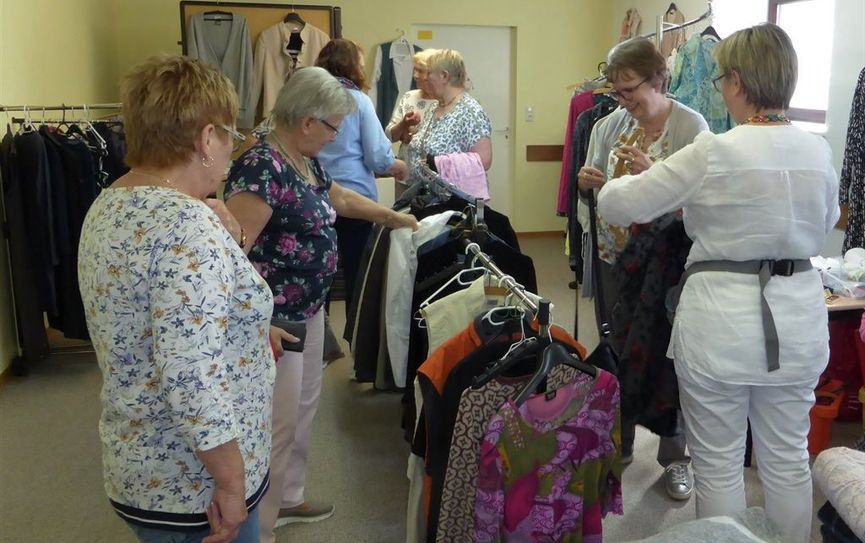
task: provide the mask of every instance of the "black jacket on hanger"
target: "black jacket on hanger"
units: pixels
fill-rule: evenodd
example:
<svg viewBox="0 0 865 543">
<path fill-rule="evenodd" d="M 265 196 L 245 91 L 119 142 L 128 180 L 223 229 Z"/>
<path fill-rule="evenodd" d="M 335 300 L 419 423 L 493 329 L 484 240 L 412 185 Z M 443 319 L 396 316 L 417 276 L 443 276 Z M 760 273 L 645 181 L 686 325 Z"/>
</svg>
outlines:
<svg viewBox="0 0 865 543">
<path fill-rule="evenodd" d="M 5 209 L 9 238 L 12 284 L 18 327 L 18 333 L 23 357 L 30 362 L 43 358 L 48 354 L 49 348 L 43 317 L 42 305 L 40 299 L 40 285 L 34 272 L 36 254 L 32 251 L 33 235 L 28 229 L 28 223 L 25 213 L 25 200 L 22 180 L 17 167 L 18 153 L 11 130 L 7 126 L 7 132 L 0 144 L 0 181 L 3 185 Z"/>
</svg>

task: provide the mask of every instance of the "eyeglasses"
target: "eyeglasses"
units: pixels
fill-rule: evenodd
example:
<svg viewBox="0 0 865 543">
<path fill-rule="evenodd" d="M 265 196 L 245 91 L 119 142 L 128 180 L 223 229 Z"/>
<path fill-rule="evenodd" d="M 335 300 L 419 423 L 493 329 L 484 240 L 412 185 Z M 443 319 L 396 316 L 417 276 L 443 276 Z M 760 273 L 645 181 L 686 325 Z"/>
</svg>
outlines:
<svg viewBox="0 0 865 543">
<path fill-rule="evenodd" d="M 716 91 L 721 92 L 720 83 L 721 80 L 725 78 L 728 74 L 723 74 L 718 77 L 712 80 L 712 84 Z"/>
<path fill-rule="evenodd" d="M 334 135 L 337 136 L 341 133 L 339 128 L 334 126 L 327 121 L 319 118 L 318 121 L 320 122 L 333 132 Z"/>
<path fill-rule="evenodd" d="M 608 93 L 609 96 L 618 101 L 621 98 L 630 98 L 633 92 L 639 87 L 650 80 L 650 76 L 641 80 L 638 84 L 628 88 L 613 90 Z"/>
<path fill-rule="evenodd" d="M 220 129 L 221 128 L 231 135 L 234 141 L 233 144 L 233 151 L 235 152 L 239 150 L 242 145 L 246 140 L 246 136 L 235 129 L 225 125 L 220 125 Z"/>
</svg>

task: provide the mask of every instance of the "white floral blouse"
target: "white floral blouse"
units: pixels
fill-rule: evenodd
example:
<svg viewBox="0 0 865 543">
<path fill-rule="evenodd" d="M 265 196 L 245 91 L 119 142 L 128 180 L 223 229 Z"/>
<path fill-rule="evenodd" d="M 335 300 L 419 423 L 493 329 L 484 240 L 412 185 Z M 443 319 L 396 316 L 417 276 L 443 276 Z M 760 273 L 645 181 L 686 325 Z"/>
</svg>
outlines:
<svg viewBox="0 0 865 543">
<path fill-rule="evenodd" d="M 247 506 L 254 507 L 266 489 L 271 435 L 271 405 L 275 366 L 267 335 L 273 306 L 272 292 L 205 203 L 166 187 L 137 187 L 104 189 L 87 213 L 81 236 L 78 271 L 88 328 L 103 376 L 100 431 L 106 492 L 116 511 L 125 519 L 144 525 L 180 527 L 207 526 L 205 510 L 212 497 L 213 480 L 194 451 L 208 450 L 236 438 L 244 460 Z"/>
<path fill-rule="evenodd" d="M 408 147 L 407 158 L 409 169 L 409 178 L 412 183 L 425 178 L 424 167 L 427 155 L 440 155 L 454 153 L 466 153 L 482 139 L 490 137 L 492 132 L 491 121 L 477 100 L 464 92 L 453 108 L 441 117 L 436 117 L 433 110 L 427 113 L 421 121 L 418 131 L 413 137 Z"/>
</svg>

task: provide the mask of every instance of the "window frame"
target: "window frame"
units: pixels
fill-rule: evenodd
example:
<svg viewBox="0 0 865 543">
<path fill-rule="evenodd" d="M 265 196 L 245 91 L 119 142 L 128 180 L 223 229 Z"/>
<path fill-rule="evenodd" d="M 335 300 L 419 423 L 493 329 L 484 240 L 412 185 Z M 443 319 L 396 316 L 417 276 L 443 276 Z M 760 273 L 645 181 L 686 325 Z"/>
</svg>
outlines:
<svg viewBox="0 0 865 543">
<path fill-rule="evenodd" d="M 826 125 L 827 110 L 821 109 L 789 108 L 786 113 L 788 118 L 792 120 Z M 767 21 L 777 25 L 779 8 L 784 5 L 791 4 L 809 0 L 768 0 L 768 10 Z"/>
</svg>

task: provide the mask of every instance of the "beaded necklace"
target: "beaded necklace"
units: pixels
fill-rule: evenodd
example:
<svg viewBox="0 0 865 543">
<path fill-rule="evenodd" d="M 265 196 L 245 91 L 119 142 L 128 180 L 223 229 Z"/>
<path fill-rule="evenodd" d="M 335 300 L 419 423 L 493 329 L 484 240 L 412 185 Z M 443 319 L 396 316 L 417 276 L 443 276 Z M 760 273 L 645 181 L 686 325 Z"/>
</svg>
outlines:
<svg viewBox="0 0 865 543">
<path fill-rule="evenodd" d="M 789 124 L 792 122 L 783 114 L 762 113 L 753 115 L 747 118 L 742 124 L 756 124 L 779 123 Z"/>
</svg>

